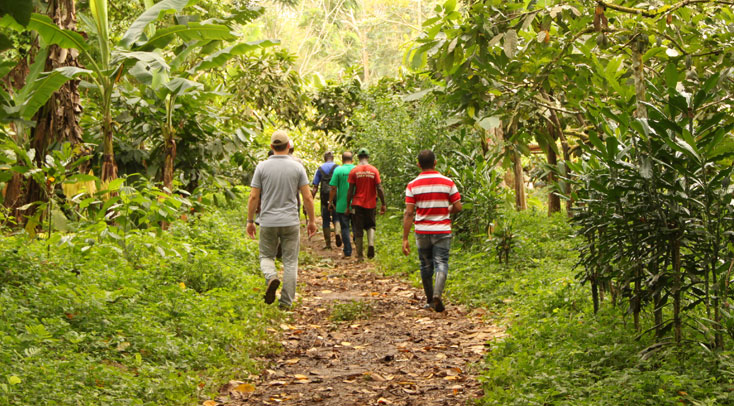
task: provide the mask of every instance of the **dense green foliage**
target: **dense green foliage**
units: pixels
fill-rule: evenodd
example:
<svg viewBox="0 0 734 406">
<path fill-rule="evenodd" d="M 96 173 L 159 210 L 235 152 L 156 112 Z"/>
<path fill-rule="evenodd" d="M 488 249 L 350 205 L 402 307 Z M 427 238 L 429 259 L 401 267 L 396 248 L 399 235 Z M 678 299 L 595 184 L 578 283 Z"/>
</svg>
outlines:
<svg viewBox="0 0 734 406">
<path fill-rule="evenodd" d="M 491 350 L 482 366 L 485 396 L 479 403 L 485 405 L 674 405 L 682 402 L 699 405 L 731 404 L 734 381 L 728 371 L 734 360 L 729 352 L 713 353 L 699 346 L 678 350 L 659 348 L 660 353 L 640 352 L 641 348 L 656 343 L 650 335 L 638 339 L 631 319 L 618 317 L 625 309 L 611 306 L 595 315 L 586 289 L 575 280 L 576 246 L 581 242 L 563 216 L 545 217 L 543 206 L 534 206 L 531 210 L 521 213 L 506 212 L 504 216 L 514 225 L 516 244 L 508 264 L 502 264 L 493 256 L 480 251 L 463 249 L 455 243 L 451 253 L 447 293 L 453 303 L 488 308 L 491 321 L 508 327 L 507 336 L 491 342 Z M 415 286 L 420 286 L 418 257 L 414 252 L 407 260 L 401 258 L 400 233 L 401 227 L 400 216 L 396 213 L 389 221 L 383 220 L 378 229 L 378 257 L 383 273 L 409 276 Z M 652 318 L 648 312 L 643 317 Z"/>
<path fill-rule="evenodd" d="M 417 164 L 417 154 L 424 149 L 432 149 L 437 157 L 437 170 L 453 178 L 460 189 L 465 203 L 465 211 L 458 215 L 455 226 L 459 232 L 459 237 L 467 244 L 477 244 L 489 233 L 490 225 L 497 221 L 497 207 L 502 199 L 502 192 L 498 187 L 501 181 L 500 173 L 493 163 L 497 160 L 494 151 L 484 151 L 476 146 L 480 144 L 480 135 L 475 131 L 453 125 L 446 118 L 446 112 L 438 104 L 428 101 L 416 101 L 406 94 L 415 86 L 414 81 L 397 82 L 385 80 L 363 94 L 360 106 L 355 112 L 349 135 L 350 143 L 355 151 L 363 146 L 370 150 L 370 162 L 380 170 L 387 201 L 392 206 L 403 207 L 406 185 L 421 172 Z"/>
<path fill-rule="evenodd" d="M 265 328 L 276 315 L 276 310 L 263 306 L 261 296 L 262 280 L 257 270 L 256 243 L 246 238 L 240 210 L 222 210 L 214 213 L 192 215 L 188 222 L 175 222 L 168 233 L 147 232 L 128 236 L 124 252 L 115 238 L 101 238 L 94 228 L 80 230 L 74 235 L 86 248 L 72 244 L 59 247 L 53 242 L 38 240 L 29 244 L 25 235 L 2 237 L 0 244 L 0 309 L 0 368 L 3 372 L 0 384 L 0 403 L 7 404 L 192 404 L 202 397 L 217 391 L 221 382 L 253 372 L 256 367 L 251 356 L 274 350 L 274 343 Z"/>
</svg>

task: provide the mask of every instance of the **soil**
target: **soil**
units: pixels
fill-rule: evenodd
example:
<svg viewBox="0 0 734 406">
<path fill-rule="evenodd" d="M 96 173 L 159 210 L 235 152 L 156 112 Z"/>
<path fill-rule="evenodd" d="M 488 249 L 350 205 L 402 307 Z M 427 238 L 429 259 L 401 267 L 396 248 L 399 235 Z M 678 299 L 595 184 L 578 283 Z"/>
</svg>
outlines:
<svg viewBox="0 0 734 406">
<path fill-rule="evenodd" d="M 268 367 L 248 383 L 232 381 L 222 387 L 217 403 L 231 406 L 254 405 L 394 405 L 398 406 L 463 405 L 481 397 L 483 392 L 476 375 L 479 370 L 477 364 L 488 350 L 491 341 L 504 335 L 503 329 L 487 322 L 484 311 L 446 303 L 446 311 L 442 313 L 422 308 L 425 302 L 423 291 L 400 279 L 383 276 L 370 260 L 360 263 L 342 257 L 341 248 L 323 250 L 323 236 L 319 233 L 310 240 L 303 238 L 302 249 L 310 251 L 317 263 L 300 266 L 298 298 L 289 323 L 280 326 L 282 344 L 283 352 L 261 361 Z"/>
</svg>

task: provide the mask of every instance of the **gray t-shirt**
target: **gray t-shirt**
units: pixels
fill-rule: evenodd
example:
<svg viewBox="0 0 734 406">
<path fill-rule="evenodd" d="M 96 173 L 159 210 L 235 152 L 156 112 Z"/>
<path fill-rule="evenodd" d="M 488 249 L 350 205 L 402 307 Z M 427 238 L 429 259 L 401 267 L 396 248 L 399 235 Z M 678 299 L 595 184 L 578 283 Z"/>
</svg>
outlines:
<svg viewBox="0 0 734 406">
<path fill-rule="evenodd" d="M 297 196 L 300 188 L 309 184 L 304 166 L 287 155 L 274 155 L 257 165 L 250 187 L 261 189 L 261 207 L 259 221 L 260 225 L 266 227 L 282 227 L 300 225 Z"/>
</svg>

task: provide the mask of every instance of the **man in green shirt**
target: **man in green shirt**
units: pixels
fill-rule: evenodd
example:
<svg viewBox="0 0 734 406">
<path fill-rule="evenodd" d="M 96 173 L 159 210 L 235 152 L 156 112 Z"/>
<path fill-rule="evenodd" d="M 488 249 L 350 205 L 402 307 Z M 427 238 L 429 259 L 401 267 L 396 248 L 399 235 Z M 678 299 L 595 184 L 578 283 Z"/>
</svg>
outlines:
<svg viewBox="0 0 734 406">
<path fill-rule="evenodd" d="M 348 179 L 350 171 L 356 166 L 352 163 L 353 157 L 351 152 L 347 151 L 342 154 L 342 165 L 334 170 L 330 183 L 329 209 L 335 213 L 335 221 L 339 222 L 341 229 L 341 233 L 343 244 L 343 252 L 345 257 L 350 257 L 352 253 L 352 248 L 350 232 L 350 216 L 344 213 L 351 202 L 346 201 L 349 187 Z"/>
</svg>

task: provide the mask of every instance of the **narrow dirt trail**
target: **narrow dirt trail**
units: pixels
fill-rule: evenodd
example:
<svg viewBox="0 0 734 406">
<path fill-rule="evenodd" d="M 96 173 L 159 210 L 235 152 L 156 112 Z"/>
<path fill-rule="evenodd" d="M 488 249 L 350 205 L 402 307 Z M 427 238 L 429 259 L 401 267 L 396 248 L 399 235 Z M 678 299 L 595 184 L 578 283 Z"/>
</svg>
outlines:
<svg viewBox="0 0 734 406">
<path fill-rule="evenodd" d="M 465 308 L 448 303 L 444 314 L 421 308 L 424 302 L 422 291 L 399 279 L 381 276 L 369 261 L 361 264 L 340 258 L 341 249 L 322 250 L 323 240 L 319 233 L 310 241 L 303 239 L 302 248 L 310 251 L 316 260 L 316 264 L 301 266 L 299 273 L 299 298 L 290 323 L 281 325 L 283 353 L 263 360 L 267 368 L 249 384 L 233 381 L 223 387 L 219 400 L 230 406 L 253 405 L 421 405 L 463 405 L 482 396 L 481 384 L 477 381 L 475 364 L 488 349 L 488 341 L 504 334 L 501 328 L 483 322 L 484 311 L 478 310 L 468 312 Z M 367 310 L 361 319 L 339 322 L 332 320 L 332 311 L 339 308 Z"/>
</svg>

